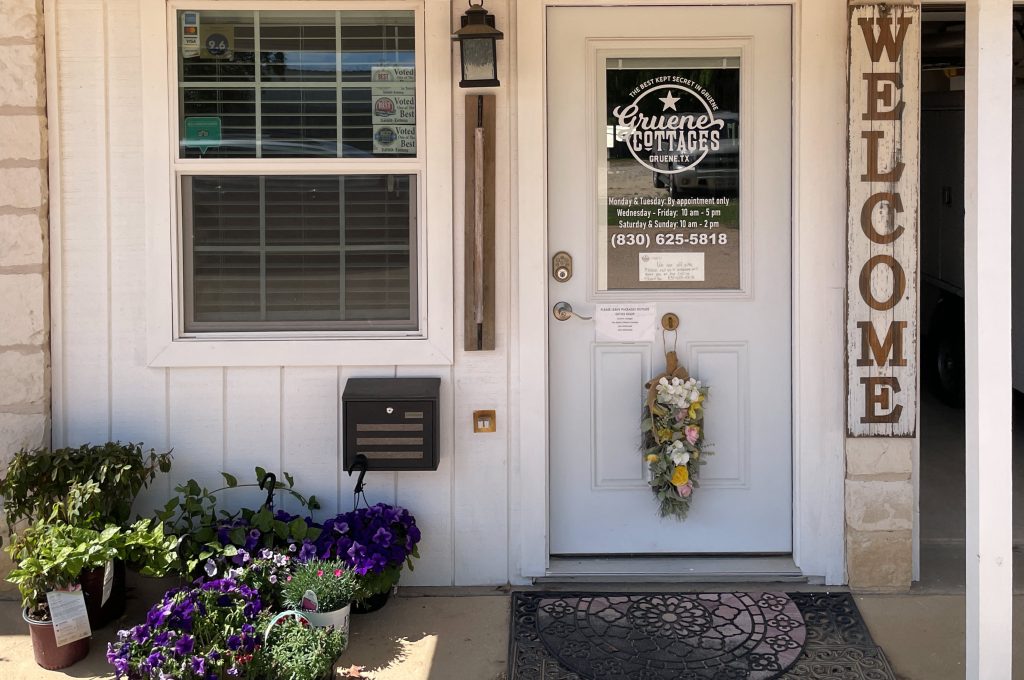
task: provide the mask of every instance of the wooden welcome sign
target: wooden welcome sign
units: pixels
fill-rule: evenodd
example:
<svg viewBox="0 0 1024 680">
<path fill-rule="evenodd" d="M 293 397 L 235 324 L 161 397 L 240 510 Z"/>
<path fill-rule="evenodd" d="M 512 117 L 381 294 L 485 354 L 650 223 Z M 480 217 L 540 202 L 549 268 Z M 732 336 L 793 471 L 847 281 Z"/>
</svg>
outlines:
<svg viewBox="0 0 1024 680">
<path fill-rule="evenodd" d="M 850 2 L 848 183 L 847 384 L 847 432 L 852 437 L 877 436 L 913 437 L 917 420 L 918 248 L 919 199 L 920 43 L 920 8 L 916 2 Z"/>
</svg>

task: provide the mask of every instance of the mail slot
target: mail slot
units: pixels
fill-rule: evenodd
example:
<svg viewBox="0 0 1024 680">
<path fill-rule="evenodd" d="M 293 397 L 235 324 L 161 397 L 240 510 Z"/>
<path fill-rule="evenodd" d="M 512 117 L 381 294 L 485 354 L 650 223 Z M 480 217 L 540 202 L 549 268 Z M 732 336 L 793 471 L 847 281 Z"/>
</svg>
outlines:
<svg viewBox="0 0 1024 680">
<path fill-rule="evenodd" d="M 344 447 L 344 466 L 349 470 L 358 454 L 366 457 L 369 470 L 436 470 L 439 462 L 439 420 L 438 407 L 440 378 L 353 378 L 348 380 L 343 395 Z"/>
</svg>

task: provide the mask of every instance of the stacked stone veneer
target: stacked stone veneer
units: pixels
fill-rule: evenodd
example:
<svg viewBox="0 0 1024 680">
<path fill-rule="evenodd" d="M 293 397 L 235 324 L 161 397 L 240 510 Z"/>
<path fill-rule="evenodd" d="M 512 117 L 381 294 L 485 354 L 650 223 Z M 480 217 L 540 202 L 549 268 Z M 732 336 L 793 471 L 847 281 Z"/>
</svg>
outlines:
<svg viewBox="0 0 1024 680">
<path fill-rule="evenodd" d="M 12 453 L 23 447 L 37 447 L 49 443 L 49 370 L 47 166 L 42 0 L 0 0 L 0 475 Z M 0 575 L 6 572 L 6 554 L 0 556 Z"/>
<path fill-rule="evenodd" d="M 846 554 L 848 582 L 851 588 L 858 590 L 901 591 L 909 589 L 912 577 L 912 543 L 914 491 L 912 480 L 914 440 L 905 438 L 847 439 L 845 496 L 846 518 Z"/>
</svg>

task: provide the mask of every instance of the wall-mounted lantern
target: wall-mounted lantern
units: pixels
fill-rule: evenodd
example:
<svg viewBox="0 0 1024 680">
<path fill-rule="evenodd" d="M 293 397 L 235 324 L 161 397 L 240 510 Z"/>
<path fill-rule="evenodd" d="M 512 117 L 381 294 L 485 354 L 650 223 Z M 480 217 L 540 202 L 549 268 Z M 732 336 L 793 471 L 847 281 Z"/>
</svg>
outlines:
<svg viewBox="0 0 1024 680">
<path fill-rule="evenodd" d="M 503 33 L 495 28 L 494 16 L 484 9 L 482 0 L 476 3 L 470 0 L 469 8 L 461 18 L 462 27 L 452 35 L 452 39 L 459 42 L 461 55 L 461 66 L 462 78 L 459 84 L 461 88 L 478 87 L 491 87 L 500 85 L 497 75 L 496 40 L 503 39 Z"/>
</svg>

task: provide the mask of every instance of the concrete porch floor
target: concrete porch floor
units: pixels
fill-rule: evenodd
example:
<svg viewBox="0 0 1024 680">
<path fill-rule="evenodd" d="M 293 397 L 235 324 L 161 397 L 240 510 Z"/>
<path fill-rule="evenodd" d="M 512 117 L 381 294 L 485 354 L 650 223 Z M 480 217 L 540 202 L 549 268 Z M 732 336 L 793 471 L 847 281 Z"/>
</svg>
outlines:
<svg viewBox="0 0 1024 680">
<path fill-rule="evenodd" d="M 501 590 L 474 588 L 407 588 L 381 611 L 353 618 L 351 645 L 337 664 L 343 669 L 355 664 L 367 667 L 364 677 L 380 680 L 505 680 L 507 663 L 509 595 Z M 913 592 L 906 595 L 860 595 L 855 598 L 876 642 L 882 646 L 900 680 L 958 680 L 963 678 L 964 636 L 964 599 L 962 595 Z M 30 640 L 15 601 L 0 601 L 0 677 L 4 680 L 29 680 L 64 677 L 83 678 L 112 678 L 104 656 L 106 644 L 117 633 L 114 625 L 95 634 L 89 658 L 64 671 L 46 672 L 34 664 Z M 130 595 L 128 612 L 119 625 L 127 626 L 140 620 L 152 599 Z M 1014 648 L 1014 678 L 1024 679 L 1024 641 Z M 647 585 L 626 587 L 619 583 L 606 589 L 625 590 L 680 590 L 678 585 Z M 1015 596 L 1015 628 L 1024 616 L 1024 596 Z M 818 587 L 774 584 L 775 590 L 822 590 Z M 687 583 L 685 590 L 731 590 L 735 585 L 694 587 Z M 745 591 L 774 587 L 769 584 L 743 584 Z M 599 590 L 607 588 L 591 585 L 585 588 L 571 586 L 573 590 Z M 340 670 L 336 678 L 347 677 Z"/>
</svg>

